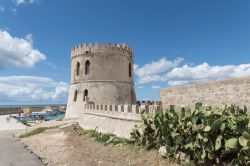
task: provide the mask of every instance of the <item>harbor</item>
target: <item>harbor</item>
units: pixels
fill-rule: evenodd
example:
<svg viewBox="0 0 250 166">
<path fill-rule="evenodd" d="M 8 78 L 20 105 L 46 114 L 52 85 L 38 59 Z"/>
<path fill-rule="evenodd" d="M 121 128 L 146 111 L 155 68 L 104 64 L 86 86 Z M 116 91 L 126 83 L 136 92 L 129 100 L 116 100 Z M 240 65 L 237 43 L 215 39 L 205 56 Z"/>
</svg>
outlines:
<svg viewBox="0 0 250 166">
<path fill-rule="evenodd" d="M 30 107 L 24 106 L 14 106 L 10 107 L 0 108 L 0 122 L 2 130 L 6 130 L 17 129 L 24 129 L 23 125 L 29 126 L 33 126 L 37 124 L 41 123 L 45 121 L 56 120 L 61 120 L 64 118 L 65 114 L 65 110 L 66 106 L 64 105 L 54 105 L 52 106 L 28 106 Z M 22 125 L 19 124 L 22 123 Z"/>
</svg>

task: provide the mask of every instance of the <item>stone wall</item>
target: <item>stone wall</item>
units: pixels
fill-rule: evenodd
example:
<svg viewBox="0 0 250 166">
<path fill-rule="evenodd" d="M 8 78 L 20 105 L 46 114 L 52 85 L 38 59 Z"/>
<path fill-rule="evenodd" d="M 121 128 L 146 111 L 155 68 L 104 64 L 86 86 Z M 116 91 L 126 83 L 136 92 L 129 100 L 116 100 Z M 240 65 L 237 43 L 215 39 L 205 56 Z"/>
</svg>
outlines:
<svg viewBox="0 0 250 166">
<path fill-rule="evenodd" d="M 103 105 L 85 104 L 76 114 L 77 119 L 78 117 L 79 124 L 82 128 L 87 129 L 96 129 L 101 132 L 104 133 L 111 133 L 116 135 L 120 137 L 129 138 L 130 138 L 130 134 L 132 130 L 135 126 L 136 125 L 140 124 L 141 119 L 141 115 L 140 113 L 145 109 L 145 113 L 152 114 L 161 111 L 161 106 L 159 105 L 140 105 L 142 106 L 134 105 Z M 64 118 L 71 117 L 73 116 L 68 116 L 66 111 L 66 117 Z"/>
<path fill-rule="evenodd" d="M 0 108 L 0 115 L 17 114 L 20 112 L 21 112 L 21 107 L 16 107 L 14 108 Z"/>
<path fill-rule="evenodd" d="M 230 79 L 214 82 L 197 84 L 170 87 L 165 89 L 161 89 L 160 94 L 160 98 L 162 102 L 163 109 L 170 105 L 184 105 L 193 107 L 197 102 L 201 102 L 205 104 L 205 105 L 218 106 L 225 104 L 235 104 L 241 106 L 247 105 L 249 112 L 250 108 L 250 77 L 246 78 Z"/>
</svg>

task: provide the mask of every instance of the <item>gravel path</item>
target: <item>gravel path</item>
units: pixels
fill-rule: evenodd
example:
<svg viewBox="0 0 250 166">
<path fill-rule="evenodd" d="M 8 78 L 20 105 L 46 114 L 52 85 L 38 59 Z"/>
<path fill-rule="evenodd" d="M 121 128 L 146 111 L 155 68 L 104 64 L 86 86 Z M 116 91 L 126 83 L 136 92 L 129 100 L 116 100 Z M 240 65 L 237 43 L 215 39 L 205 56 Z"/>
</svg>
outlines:
<svg viewBox="0 0 250 166">
<path fill-rule="evenodd" d="M 94 140 L 88 136 L 80 136 L 73 132 L 73 126 L 65 126 L 65 128 L 59 127 L 51 129 L 48 129 L 44 132 L 40 134 L 25 138 L 21 139 L 28 147 L 27 148 L 31 149 L 34 153 L 41 157 L 44 163 L 49 163 L 50 166 L 163 166 L 167 165 L 172 166 L 175 164 L 169 163 L 166 159 L 162 159 L 155 151 L 141 151 L 133 146 L 117 145 L 105 145 Z"/>
</svg>

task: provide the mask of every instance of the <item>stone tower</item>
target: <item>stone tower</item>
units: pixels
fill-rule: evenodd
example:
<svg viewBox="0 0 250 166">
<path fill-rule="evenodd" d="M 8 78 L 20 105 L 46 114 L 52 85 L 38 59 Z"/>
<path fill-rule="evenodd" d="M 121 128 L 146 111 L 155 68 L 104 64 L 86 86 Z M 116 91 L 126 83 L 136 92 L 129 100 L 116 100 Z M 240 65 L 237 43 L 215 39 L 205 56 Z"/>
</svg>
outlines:
<svg viewBox="0 0 250 166">
<path fill-rule="evenodd" d="M 78 117 L 80 112 L 82 112 L 84 108 L 84 104 L 87 102 L 91 102 L 95 104 L 117 105 L 132 104 L 136 104 L 136 98 L 134 89 L 133 74 L 133 65 L 134 61 L 133 52 L 132 48 L 125 44 L 83 44 L 72 48 L 71 53 L 71 84 L 67 107 L 66 118 Z"/>
</svg>

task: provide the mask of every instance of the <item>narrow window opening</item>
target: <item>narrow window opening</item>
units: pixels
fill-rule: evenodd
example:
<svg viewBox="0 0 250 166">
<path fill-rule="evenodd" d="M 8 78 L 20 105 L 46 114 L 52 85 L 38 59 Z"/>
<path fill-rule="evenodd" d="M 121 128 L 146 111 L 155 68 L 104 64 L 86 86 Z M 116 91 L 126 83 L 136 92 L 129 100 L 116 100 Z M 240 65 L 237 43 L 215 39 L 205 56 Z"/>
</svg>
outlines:
<svg viewBox="0 0 250 166">
<path fill-rule="evenodd" d="M 79 76 L 80 68 L 80 64 L 81 63 L 77 62 L 76 67 L 76 75 Z"/>
<path fill-rule="evenodd" d="M 88 90 L 86 88 L 84 91 L 83 101 L 86 101 L 86 99 L 88 96 Z"/>
<path fill-rule="evenodd" d="M 129 65 L 129 77 L 133 76 L 132 75 L 132 74 L 131 71 L 132 73 L 131 69 L 132 71 L 131 64 L 130 62 Z"/>
<path fill-rule="evenodd" d="M 76 89 L 74 93 L 74 97 L 73 101 L 76 102 L 77 100 L 78 91 Z"/>
<path fill-rule="evenodd" d="M 89 75 L 90 73 L 90 63 L 88 59 L 85 63 L 85 75 Z"/>
</svg>

